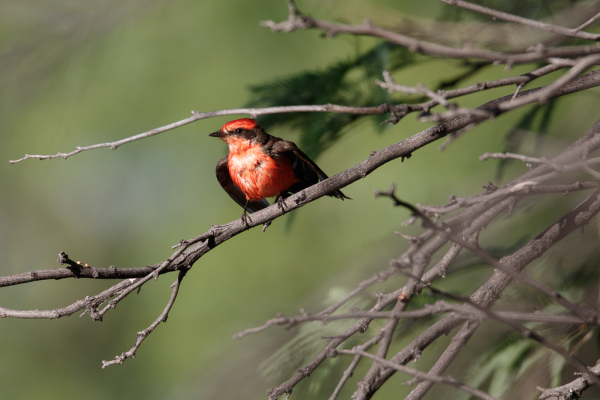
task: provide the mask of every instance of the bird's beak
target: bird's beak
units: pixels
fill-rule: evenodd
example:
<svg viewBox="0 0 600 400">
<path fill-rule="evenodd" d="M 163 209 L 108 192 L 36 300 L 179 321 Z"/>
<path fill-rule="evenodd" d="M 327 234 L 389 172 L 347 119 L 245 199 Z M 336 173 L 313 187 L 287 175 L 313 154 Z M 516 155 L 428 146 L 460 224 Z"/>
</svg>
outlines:
<svg viewBox="0 0 600 400">
<path fill-rule="evenodd" d="M 214 132 L 210 134 L 209 135 L 209 136 L 214 137 L 221 138 L 227 135 L 225 133 L 221 131 L 216 131 L 218 132 Z"/>
</svg>

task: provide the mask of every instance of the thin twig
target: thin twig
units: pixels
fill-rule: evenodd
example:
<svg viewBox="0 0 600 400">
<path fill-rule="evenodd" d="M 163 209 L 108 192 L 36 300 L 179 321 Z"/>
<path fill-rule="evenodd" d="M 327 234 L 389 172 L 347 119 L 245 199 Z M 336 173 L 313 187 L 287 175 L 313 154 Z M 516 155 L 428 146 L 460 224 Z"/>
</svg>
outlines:
<svg viewBox="0 0 600 400">
<path fill-rule="evenodd" d="M 587 366 L 576 357 L 571 354 L 567 349 L 550 341 L 534 331 L 526 328 L 523 326 L 513 321 L 504 318 L 484 307 L 480 306 L 465 296 L 457 295 L 431 288 L 432 291 L 439 294 L 465 302 L 468 306 L 476 308 L 480 312 L 485 313 L 488 318 L 493 319 L 504 324 L 521 333 L 524 337 L 532 339 L 561 355 L 574 366 L 584 373 L 588 372 Z M 593 375 L 589 376 L 596 384 L 600 384 L 600 377 Z"/>
<path fill-rule="evenodd" d="M 574 400 L 579 399 L 582 394 L 594 383 L 589 377 L 590 373 L 600 377 L 600 360 L 598 360 L 594 366 L 588 368 L 589 372 L 566 384 L 555 388 L 547 389 L 541 389 L 542 393 L 538 398 L 542 400 L 548 399 L 565 400 L 565 399 Z"/>
<path fill-rule="evenodd" d="M 549 57 L 577 57 L 591 54 L 600 53 L 600 47 L 592 46 L 569 46 L 543 49 L 533 48 L 525 52 L 499 52 L 475 48 L 468 46 L 461 48 L 456 48 L 418 40 L 402 34 L 377 27 L 367 21 L 360 25 L 353 25 L 334 23 L 329 21 L 317 19 L 300 13 L 296 9 L 294 13 L 290 13 L 286 21 L 279 23 L 271 21 L 262 21 L 261 25 L 270 28 L 272 32 L 291 32 L 295 30 L 318 29 L 325 31 L 327 37 L 333 37 L 339 34 L 364 35 L 382 38 L 390 42 L 407 48 L 411 51 L 427 55 L 449 58 L 472 59 L 480 59 L 500 63 L 506 63 L 510 65 L 529 63 L 543 60 Z"/>
<path fill-rule="evenodd" d="M 460 0 L 440 0 L 448 4 L 471 10 L 483 14 L 490 15 L 491 17 L 528 26 L 549 32 L 562 35 L 597 41 L 600 40 L 600 35 L 594 33 L 582 32 L 580 31 L 586 26 L 572 29 L 562 27 L 525 18 L 511 14 L 495 10 L 479 5 Z"/>
<path fill-rule="evenodd" d="M 402 104 L 398 105 L 383 104 L 370 107 L 351 107 L 333 104 L 284 106 L 260 108 L 243 108 L 223 110 L 201 113 L 193 110 L 193 116 L 188 118 L 129 137 L 115 141 L 85 146 L 79 146 L 72 152 L 61 152 L 51 155 L 33 155 L 27 154 L 22 158 L 8 161 L 13 164 L 28 159 L 37 159 L 42 160 L 58 158 L 68 159 L 67 158 L 84 151 L 108 147 L 113 150 L 125 144 L 149 137 L 177 128 L 202 119 L 228 115 L 249 114 L 255 117 L 261 115 L 285 113 L 310 112 L 322 112 L 343 113 L 359 115 L 379 115 L 392 112 L 399 118 L 411 112 L 426 110 L 439 103 L 432 100 L 431 102 L 415 105 Z M 530 73 L 511 78 L 506 78 L 472 85 L 466 88 L 442 92 L 441 96 L 445 98 L 452 98 L 487 89 L 526 82 L 565 67 L 564 65 L 548 65 Z"/>
<path fill-rule="evenodd" d="M 79 300 L 66 307 L 49 310 L 14 310 L 0 307 L 0 318 L 10 317 L 14 318 L 31 319 L 54 319 L 71 315 L 82 310 L 92 310 L 133 284 L 138 280 L 136 279 L 126 279 L 107 289 L 95 296 L 88 296 L 84 299 Z"/>
<path fill-rule="evenodd" d="M 576 32 L 586 28 L 587 27 L 595 22 L 599 19 L 600 19 L 600 13 L 598 13 L 587 21 L 577 27 L 572 29 L 572 31 Z"/>
<path fill-rule="evenodd" d="M 26 154 L 23 158 L 8 161 L 12 164 L 28 159 L 38 159 L 43 160 L 47 159 L 60 158 L 66 159 L 69 157 L 84 151 L 107 147 L 114 151 L 120 146 L 134 141 L 150 137 L 194 122 L 203 119 L 221 116 L 241 114 L 249 114 L 255 117 L 260 115 L 305 112 L 327 112 L 366 115 L 374 115 L 387 113 L 390 105 L 384 104 L 372 107 L 353 107 L 331 104 L 324 105 L 311 105 L 285 106 L 258 108 L 243 108 L 222 110 L 211 112 L 202 112 L 192 111 L 192 116 L 176 122 L 160 127 L 126 138 L 117 141 L 97 144 L 88 146 L 78 146 L 75 150 L 66 153 L 60 152 L 53 155 L 32 155 Z"/>
<path fill-rule="evenodd" d="M 135 345 L 128 351 L 116 356 L 114 360 L 107 361 L 105 360 L 102 361 L 102 368 L 106 368 L 108 366 L 116 364 L 121 364 L 128 358 L 134 358 L 137 350 L 138 350 L 142 343 L 155 328 L 162 322 L 167 322 L 168 314 L 172 308 L 175 301 L 182 281 L 187 271 L 185 270 L 181 270 L 176 281 L 171 285 L 172 291 L 170 298 L 162 313 L 159 316 L 149 327 L 137 333 L 137 337 Z"/>
<path fill-rule="evenodd" d="M 554 81 L 552 84 L 548 85 L 536 92 L 532 93 L 513 99 L 509 102 L 499 105 L 499 110 L 506 111 L 527 104 L 534 102 L 545 104 L 557 91 L 589 68 L 600 63 L 600 55 L 594 54 L 582 58 L 568 71 L 562 76 Z"/>
<path fill-rule="evenodd" d="M 554 224 L 513 254 L 504 258 L 503 263 L 519 272 L 532 262 L 540 257 L 549 249 L 571 232 L 587 224 L 600 209 L 600 203 L 596 192 Z M 442 335 L 464 322 L 463 318 L 453 313 L 430 326 L 407 346 L 390 359 L 393 362 L 404 364 Z M 480 307 L 489 308 L 494 304 L 511 281 L 510 276 L 501 271 L 496 271 L 490 279 L 485 283 L 471 296 L 471 300 L 477 303 Z M 353 399 L 358 400 L 369 398 L 395 371 L 381 371 L 374 379 L 363 382 L 355 393 Z"/>
<path fill-rule="evenodd" d="M 457 381 L 450 377 L 443 377 L 422 372 L 387 360 L 362 350 L 356 349 L 350 350 L 337 350 L 337 353 L 341 354 L 358 355 L 369 358 L 385 367 L 400 371 L 420 379 L 438 383 L 441 383 L 452 386 L 468 393 L 481 399 L 490 400 L 498 400 L 498 399 L 484 392 Z"/>
<path fill-rule="evenodd" d="M 387 89 L 389 93 L 400 92 L 408 94 L 423 94 L 430 98 L 437 103 L 448 107 L 448 103 L 446 99 L 442 96 L 434 92 L 423 85 L 419 84 L 415 87 L 407 86 L 398 84 L 392 79 L 389 71 L 383 71 L 382 76 L 383 74 L 384 81 L 375 80 L 375 83 L 383 89 Z"/>
<path fill-rule="evenodd" d="M 120 294 L 114 299 L 110 300 L 104 308 L 98 312 L 93 314 L 94 319 L 98 319 L 101 320 L 105 313 L 112 309 L 114 309 L 119 302 L 136 289 L 137 289 L 153 278 L 157 280 L 161 271 L 169 267 L 187 248 L 187 246 L 183 246 L 173 254 L 170 258 L 163 262 L 161 266 L 151 273 L 144 277 L 136 280 L 133 284 L 122 290 Z M 180 274 L 181 278 L 185 275 Z"/>
<path fill-rule="evenodd" d="M 560 304 L 569 309 L 581 317 L 588 318 L 597 323 L 600 319 L 599 315 L 592 310 L 582 308 L 573 304 L 561 296 L 554 290 L 549 288 L 541 283 L 523 275 L 506 265 L 498 262 L 488 255 L 476 245 L 462 239 L 444 227 L 436 224 L 430 220 L 417 209 L 409 204 L 398 199 L 394 193 L 394 186 L 389 190 L 380 194 L 390 197 L 394 201 L 394 205 L 401 206 L 408 208 L 423 221 L 425 227 L 445 232 L 452 241 L 472 251 L 485 262 L 507 274 L 512 278 L 537 289 L 554 299 Z M 489 317 L 499 320 L 519 331 L 524 335 L 537 341 L 562 355 L 572 364 L 585 373 L 585 365 L 565 349 L 549 341 L 538 334 L 512 321 L 504 320 L 472 301 L 461 296 L 453 296 L 457 299 L 464 300 L 470 305 L 485 313 Z M 434 374 L 443 372 L 473 333 L 477 325 L 470 326 L 466 324 L 461 331 L 465 337 L 460 345 L 449 348 L 438 360 L 432 370 Z M 412 400 L 418 400 L 423 397 L 432 385 L 431 381 L 418 386 L 408 397 Z M 595 196 L 600 195 L 600 191 L 596 191 Z M 596 378 L 599 383 L 600 379 Z"/>
<path fill-rule="evenodd" d="M 499 270 L 508 275 L 513 279 L 521 283 L 529 286 L 543 293 L 554 300 L 562 306 L 582 318 L 588 318 L 594 323 L 600 321 L 600 313 L 592 310 L 575 305 L 562 296 L 555 290 L 531 278 L 516 271 L 508 265 L 496 260 L 489 255 L 476 244 L 466 240 L 455 234 L 448 227 L 441 224 L 436 224 L 415 207 L 397 198 L 394 192 L 395 187 L 393 185 L 387 192 L 380 192 L 380 195 L 389 197 L 394 201 L 394 205 L 404 207 L 409 209 L 422 220 L 426 228 L 435 230 L 446 234 L 451 241 L 471 251 L 483 261 L 491 266 L 495 269 Z M 591 196 L 600 195 L 600 190 L 598 190 Z"/>
<path fill-rule="evenodd" d="M 422 309 L 410 311 L 355 311 L 333 315 L 325 315 L 305 313 L 297 316 L 289 317 L 280 314 L 259 327 L 247 329 L 234 335 L 232 339 L 239 339 L 251 334 L 255 334 L 274 326 L 286 326 L 290 328 L 302 323 L 319 321 L 325 323 L 338 320 L 367 318 L 372 319 L 413 319 L 451 312 L 459 312 L 465 319 L 481 320 L 487 316 L 480 313 L 469 313 L 459 306 L 454 304 L 443 301 L 439 301 L 431 305 L 427 305 Z M 591 326 L 600 325 L 600 320 L 579 317 L 565 314 L 523 313 L 503 311 L 495 313 L 503 319 L 526 322 L 538 322 L 560 324 L 589 325 Z"/>
<path fill-rule="evenodd" d="M 357 354 L 349 365 L 344 372 L 334 391 L 328 400 L 335 400 L 339 394 L 345 384 L 352 375 L 358 364 L 362 356 Z M 383 332 L 380 330 L 378 334 L 364 343 L 356 347 L 359 350 L 363 351 L 367 351 L 370 347 L 379 342 L 382 336 Z"/>
</svg>

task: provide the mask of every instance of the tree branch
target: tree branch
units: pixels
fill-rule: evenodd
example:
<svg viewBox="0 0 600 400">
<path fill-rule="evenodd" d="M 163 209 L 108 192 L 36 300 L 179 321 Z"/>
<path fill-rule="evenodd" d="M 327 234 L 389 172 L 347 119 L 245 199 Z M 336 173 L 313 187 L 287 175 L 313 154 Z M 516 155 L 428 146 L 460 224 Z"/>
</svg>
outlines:
<svg viewBox="0 0 600 400">
<path fill-rule="evenodd" d="M 103 360 L 102 365 L 103 369 L 110 365 L 121 364 L 128 358 L 134 358 L 136 351 L 140 348 L 141 344 L 148 336 L 161 322 L 166 323 L 168 316 L 168 314 L 172 308 L 175 301 L 182 281 L 188 270 L 181 270 L 176 281 L 171 285 L 172 291 L 170 298 L 162 313 L 159 316 L 150 326 L 142 331 L 138 332 L 136 342 L 134 346 L 129 351 L 125 352 L 118 356 L 116 356 L 114 360 L 109 361 Z"/>
<path fill-rule="evenodd" d="M 525 18 L 511 14 L 491 9 L 486 7 L 460 0 L 440 0 L 446 3 L 477 12 L 483 14 L 489 15 L 495 19 L 499 19 L 524 25 L 549 32 L 562 35 L 597 41 L 600 40 L 600 35 L 581 31 L 586 26 L 572 29 L 562 27 Z"/>
<path fill-rule="evenodd" d="M 580 398 L 585 390 L 589 388 L 593 383 L 589 378 L 589 374 L 584 374 L 570 383 L 555 388 L 547 389 L 539 389 L 543 392 L 538 398 L 543 400 L 550 399 L 562 400 L 563 399 L 576 400 Z M 599 359 L 594 367 L 588 367 L 589 373 L 590 373 L 596 376 L 600 376 L 600 361 Z"/>
<path fill-rule="evenodd" d="M 422 309 L 410 311 L 354 311 L 346 313 L 330 315 L 314 314 L 305 312 L 301 315 L 290 317 L 278 314 L 276 318 L 271 319 L 259 327 L 247 329 L 234 335 L 232 339 L 239 339 L 249 335 L 259 333 L 271 327 L 278 326 L 286 326 L 286 329 L 290 329 L 302 323 L 319 321 L 325 324 L 331 321 L 349 319 L 413 319 L 451 312 L 461 313 L 464 318 L 479 321 L 487 318 L 486 313 L 468 312 L 461 306 L 440 300 L 431 305 L 427 304 Z M 562 314 L 546 314 L 537 312 L 527 313 L 505 311 L 494 312 L 499 317 L 506 320 L 526 322 L 538 322 L 560 324 L 583 325 L 595 326 L 600 325 L 600 320 Z"/>
<path fill-rule="evenodd" d="M 516 252 L 499 260 L 504 266 L 509 266 L 516 271 L 520 271 L 532 262 L 540 257 L 556 243 L 570 233 L 585 225 L 600 209 L 600 193 L 596 192 L 573 210 Z M 448 332 L 465 320 L 457 314 L 453 313 L 434 324 L 401 351 L 391 358 L 392 362 L 404 364 L 434 341 L 441 335 Z M 471 296 L 471 300 L 479 306 L 484 308 L 488 308 L 495 303 L 512 278 L 501 271 L 496 271 L 492 277 Z M 394 372 L 382 370 L 374 380 L 364 382 L 359 387 L 354 398 L 356 400 L 369 398 Z"/>
<path fill-rule="evenodd" d="M 434 382 L 441 383 L 455 387 L 479 398 L 487 400 L 498 400 L 498 399 L 484 392 L 461 383 L 449 377 L 448 378 L 429 374 L 392 362 L 380 357 L 359 349 L 354 349 L 352 350 L 337 350 L 337 353 L 342 354 L 358 355 L 372 359 L 377 363 L 388 368 L 403 372 L 420 379 Z"/>
<path fill-rule="evenodd" d="M 290 13 L 286 21 L 279 23 L 271 21 L 262 21 L 261 25 L 270 28 L 272 32 L 282 31 L 287 33 L 295 30 L 318 29 L 325 31 L 326 37 L 333 37 L 339 34 L 361 35 L 378 37 L 406 48 L 413 52 L 417 52 L 421 54 L 449 58 L 472 59 L 479 59 L 512 65 L 517 64 L 529 63 L 543 60 L 549 57 L 576 57 L 600 53 L 600 47 L 592 46 L 576 46 L 552 48 L 546 48 L 542 46 L 533 46 L 521 52 L 506 53 L 468 47 L 456 48 L 418 40 L 405 35 L 380 28 L 372 25 L 369 21 L 365 21 L 360 25 L 339 24 L 313 18 L 302 14 L 296 10 Z"/>
</svg>

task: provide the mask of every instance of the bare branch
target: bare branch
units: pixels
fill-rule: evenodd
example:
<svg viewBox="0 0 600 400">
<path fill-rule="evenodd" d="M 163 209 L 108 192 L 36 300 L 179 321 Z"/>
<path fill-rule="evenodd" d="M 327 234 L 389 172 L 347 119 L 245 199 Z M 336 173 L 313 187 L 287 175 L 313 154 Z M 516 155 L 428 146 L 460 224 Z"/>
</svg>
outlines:
<svg viewBox="0 0 600 400">
<path fill-rule="evenodd" d="M 127 279 L 100 293 L 98 295 L 79 300 L 69 306 L 52 310 L 31 310 L 27 311 L 21 310 L 13 310 L 1 307 L 0 308 L 0 318 L 7 317 L 29 319 L 55 319 L 65 316 L 69 316 L 81 310 L 93 310 L 103 303 L 135 283 L 138 279 Z"/>
<path fill-rule="evenodd" d="M 454 98 L 486 90 L 511 85 L 517 85 L 522 86 L 540 77 L 556 71 L 563 68 L 572 67 L 576 63 L 569 60 L 553 59 L 552 64 L 540 68 L 525 74 L 513 77 L 477 83 L 463 88 L 445 91 L 441 90 L 437 93 L 441 98 L 448 99 Z M 390 110 L 394 116 L 391 122 L 396 122 L 403 117 L 412 112 L 429 112 L 429 110 L 439 104 L 438 98 L 424 103 L 416 104 L 405 104 L 392 106 Z M 384 77 L 385 82 L 382 88 L 394 91 L 397 84 L 388 73 Z M 453 140 L 460 135 L 476 126 L 476 124 L 469 124 L 448 138 Z M 443 147 L 448 146 L 445 143 Z M 380 82 L 376 80 L 376 83 Z M 463 115 L 465 114 L 463 109 Z"/>
<path fill-rule="evenodd" d="M 353 360 L 344 372 L 343 375 L 331 396 L 330 396 L 329 400 L 335 400 L 339 394 L 341 390 L 345 384 L 352 375 L 359 362 L 362 357 L 361 355 L 357 354 Z M 357 350 L 363 351 L 367 351 L 370 347 L 379 342 L 381 339 L 383 332 L 380 330 L 378 334 L 364 343 L 356 347 Z"/>
<path fill-rule="evenodd" d="M 562 35 L 597 41 L 600 40 L 600 35 L 581 31 L 585 26 L 572 29 L 562 27 L 529 19 L 499 11 L 475 4 L 460 0 L 440 0 L 446 3 L 474 11 L 491 16 L 491 17 L 528 26 L 549 32 Z"/>
<path fill-rule="evenodd" d="M 279 386 L 269 390 L 268 394 L 271 399 L 275 399 L 285 393 L 289 393 L 295 385 L 305 378 L 307 373 L 312 373 L 327 357 L 330 351 L 358 332 L 365 332 L 371 319 L 361 319 L 332 340 L 304 369 Z M 508 198 L 492 206 L 480 207 L 476 206 L 471 209 L 467 218 L 473 218 L 473 222 L 467 226 L 465 235 L 470 235 L 486 226 L 489 222 L 515 204 L 514 198 Z M 434 253 L 447 243 L 447 239 L 430 230 L 423 233 L 420 237 L 424 239 L 430 240 L 427 244 L 419 243 L 419 249 L 416 253 L 413 246 L 397 261 L 400 265 L 404 265 L 404 259 L 410 260 L 415 257 Z M 395 291 L 378 298 L 376 303 L 370 311 L 379 311 L 396 301 L 403 292 L 403 287 Z M 443 269 L 429 270 L 421 280 L 420 284 L 425 284 L 444 274 Z M 420 350 L 415 346 L 411 351 L 411 356 L 418 354 Z M 439 334 L 447 332 L 442 328 Z M 478 218 L 472 214 L 481 214 Z M 407 261 L 409 266 L 411 261 Z"/>
<path fill-rule="evenodd" d="M 597 360 L 595 367 L 588 367 L 589 373 L 584 374 L 570 383 L 555 388 L 547 389 L 539 389 L 543 391 L 539 398 L 543 400 L 548 399 L 554 399 L 559 400 L 566 399 L 575 400 L 580 398 L 584 391 L 590 387 L 593 383 L 589 374 L 590 373 L 596 376 L 600 376 L 600 360 Z"/>
<path fill-rule="evenodd" d="M 575 168 L 580 168 L 587 172 L 595 178 L 600 180 L 600 173 L 590 168 L 590 166 L 600 164 L 600 157 L 592 159 L 577 161 L 570 165 L 563 166 L 552 163 L 543 157 L 530 157 L 513 153 L 490 153 L 489 152 L 480 156 L 480 161 L 484 161 L 488 159 L 512 159 L 519 160 L 526 163 L 531 167 L 541 164 L 550 166 L 554 171 L 563 172 L 571 171 Z"/>
<path fill-rule="evenodd" d="M 416 87 L 401 85 L 395 82 L 391 77 L 389 71 L 383 71 L 384 82 L 377 80 L 374 82 L 378 85 L 383 89 L 387 89 L 391 93 L 397 92 L 401 92 L 409 94 L 423 94 L 429 97 L 437 103 L 448 107 L 449 105 L 446 99 L 442 96 L 425 87 L 424 85 L 420 84 Z"/>
<path fill-rule="evenodd" d="M 372 277 L 362 282 L 348 295 L 344 298 L 339 301 L 335 304 L 320 312 L 318 315 L 330 315 L 350 300 L 355 297 L 367 288 L 371 286 L 376 283 L 381 283 L 386 281 L 389 276 L 397 272 L 397 267 L 393 266 L 387 270 L 380 272 L 376 274 Z"/>
<path fill-rule="evenodd" d="M 260 25 L 268 27 L 274 32 L 288 32 L 313 28 L 325 31 L 327 37 L 333 37 L 339 34 L 363 35 L 377 37 L 407 48 L 411 51 L 427 55 L 450 58 L 471 59 L 479 59 L 512 65 L 535 62 L 551 57 L 576 57 L 600 53 L 600 47 L 592 46 L 569 46 L 554 48 L 543 48 L 543 46 L 536 46 L 521 52 L 498 52 L 470 47 L 456 48 L 418 40 L 411 37 L 374 26 L 368 21 L 360 25 L 337 24 L 329 21 L 316 19 L 299 13 L 296 8 L 294 14 L 290 13 L 288 20 L 281 23 L 276 23 L 272 21 L 263 21 Z"/>
<path fill-rule="evenodd" d="M 574 32 L 584 29 L 595 22 L 599 19 L 600 19 L 600 13 L 598 13 L 587 21 L 577 27 L 572 29 Z"/>
<path fill-rule="evenodd" d="M 594 321 L 600 322 L 600 313 L 593 310 L 585 309 L 572 303 L 559 294 L 557 291 L 515 270 L 510 266 L 496 260 L 490 256 L 475 243 L 465 240 L 455 233 L 447 226 L 443 224 L 439 225 L 433 222 L 416 208 L 409 204 L 400 200 L 396 197 L 392 187 L 388 192 L 381 192 L 381 195 L 389 197 L 394 201 L 394 205 L 408 208 L 422 220 L 426 228 L 435 230 L 446 234 L 450 240 L 460 246 L 469 250 L 479 257 L 480 259 L 494 268 L 503 272 L 515 280 L 538 290 L 554 300 L 562 306 L 579 316 L 585 318 L 589 318 Z M 600 199 L 600 190 L 597 190 L 591 197 L 598 196 Z"/>
<path fill-rule="evenodd" d="M 180 271 L 177 279 L 171 286 L 173 289 L 169 300 L 163 311 L 155 321 L 147 328 L 142 331 L 138 332 L 136 342 L 134 346 L 129 351 L 125 352 L 118 356 L 116 356 L 114 360 L 109 361 L 103 360 L 102 363 L 102 368 L 106 368 L 108 366 L 116 364 L 121 364 L 128 358 L 134 358 L 136 351 L 140 348 L 141 344 L 156 327 L 162 322 L 167 322 L 168 314 L 173 306 L 179 290 L 182 281 L 187 271 L 185 270 Z"/>
<path fill-rule="evenodd" d="M 331 315 L 304 313 L 298 316 L 288 317 L 280 314 L 259 327 L 247 329 L 234 335 L 232 339 L 239 339 L 251 334 L 255 334 L 274 326 L 287 326 L 287 329 L 291 328 L 305 322 L 312 322 L 319 321 L 324 324 L 336 320 L 369 318 L 367 319 L 413 319 L 451 312 L 456 312 L 461 314 L 466 319 L 471 319 L 480 321 L 488 317 L 485 313 L 477 312 L 468 312 L 462 306 L 442 301 L 438 301 L 431 305 L 426 305 L 422 309 L 410 311 L 354 311 L 346 313 Z M 591 326 L 600 325 L 600 320 L 596 319 L 585 318 L 564 314 L 525 313 L 504 311 L 494 313 L 502 319 L 509 320 L 527 322 L 538 322 L 560 324 L 589 325 Z"/>
<path fill-rule="evenodd" d="M 33 271 L 0 277 L 0 287 L 9 286 L 38 281 L 49 280 L 56 280 L 70 278 L 110 279 L 131 279 L 143 277 L 155 271 L 161 264 L 156 264 L 152 266 L 132 268 L 118 268 L 111 266 L 108 268 L 98 268 L 92 267 L 84 268 L 83 266 L 71 267 L 73 266 L 59 268 Z M 161 271 L 161 274 L 174 271 L 172 266 Z"/>
<path fill-rule="evenodd" d="M 556 243 L 570 233 L 587 224 L 592 217 L 600 210 L 600 193 L 595 193 L 569 213 L 513 254 L 505 257 L 501 261 L 505 266 L 509 266 L 516 271 L 520 271 L 536 259 L 540 257 Z M 390 359 L 393 362 L 403 364 L 413 358 L 415 354 L 428 346 L 440 336 L 464 322 L 464 319 L 457 314 L 453 313 L 432 325 L 417 338 Z M 494 275 L 471 296 L 471 301 L 484 308 L 490 308 L 497 300 L 503 291 L 511 281 L 511 277 L 504 272 L 497 270 Z M 374 379 L 364 382 L 355 393 L 354 399 L 357 400 L 369 398 L 395 371 L 383 370 Z"/>
<path fill-rule="evenodd" d="M 491 193 L 484 194 L 466 198 L 459 198 L 453 196 L 451 201 L 447 204 L 442 206 L 429 206 L 417 205 L 417 207 L 427 215 L 442 215 L 463 208 L 469 207 L 478 203 L 484 203 L 498 197 L 504 197 L 509 193 L 518 193 L 526 196 L 553 193 L 559 193 L 563 195 L 576 191 L 597 189 L 600 185 L 597 180 L 583 182 L 577 182 L 570 184 L 539 185 L 540 178 L 533 180 L 513 184 L 508 188 L 503 188 L 501 192 L 496 196 L 491 196 Z M 548 174 L 543 179 L 549 179 L 555 177 Z"/>
<path fill-rule="evenodd" d="M 337 350 L 337 353 L 342 354 L 358 355 L 372 359 L 377 363 L 388 368 L 400 371 L 420 379 L 434 382 L 441 383 L 455 387 L 479 398 L 487 400 L 498 400 L 498 399 L 486 393 L 459 382 L 449 377 L 444 377 L 428 374 L 390 361 L 362 350 L 356 349 L 350 350 Z"/>
<path fill-rule="evenodd" d="M 158 268 L 154 269 L 146 275 L 140 278 L 133 278 L 125 280 L 93 297 L 87 297 L 63 308 L 52 310 L 32 310 L 28 311 L 12 310 L 0 307 L 0 318 L 5 317 L 32 319 L 53 319 L 71 315 L 76 312 L 85 309 L 94 320 L 101 321 L 104 314 L 111 309 L 115 308 L 118 302 L 124 298 L 134 290 L 140 287 L 152 278 L 157 279 L 160 273 L 170 266 L 172 262 L 184 252 L 187 247 L 186 245 L 176 252 L 167 260 L 161 264 Z M 66 253 L 60 252 L 58 261 L 62 263 L 73 264 L 78 267 L 78 264 L 69 259 Z M 109 303 L 98 313 L 98 307 L 106 301 Z M 113 296 L 117 296 L 116 298 L 109 301 Z M 32 279 L 36 279 L 34 273 Z M 4 279 L 8 281 L 10 285 L 10 279 Z M 90 268 L 83 268 L 84 271 Z M 147 333 L 149 334 L 154 328 Z"/>
<path fill-rule="evenodd" d="M 390 106 L 387 104 L 371 107 L 353 107 L 331 104 L 313 105 L 285 106 L 259 108 L 243 108 L 223 110 L 202 113 L 196 111 L 192 111 L 192 116 L 185 119 L 126 138 L 117 141 L 98 144 L 87 146 L 79 146 L 73 151 L 65 153 L 61 152 L 51 155 L 26 155 L 19 159 L 8 161 L 12 164 L 28 159 L 38 159 L 43 160 L 47 159 L 60 158 L 66 159 L 69 157 L 84 151 L 107 147 L 114 151 L 120 146 L 131 142 L 146 138 L 189 124 L 198 120 L 220 116 L 243 114 L 249 114 L 255 117 L 260 115 L 303 112 L 324 112 L 341 113 L 363 115 L 374 115 L 383 114 L 389 112 Z"/>
<path fill-rule="evenodd" d="M 450 107 L 449 110 L 439 113 L 435 113 L 430 116 L 419 118 L 423 121 L 437 122 L 461 116 L 465 116 L 471 118 L 475 122 L 487 119 L 492 119 L 501 113 L 528 104 L 536 102 L 542 104 L 546 104 L 549 99 L 553 98 L 555 93 L 566 85 L 577 76 L 592 66 L 600 63 L 600 55 L 595 54 L 580 59 L 569 71 L 549 85 L 537 90 L 532 90 L 524 92 L 517 92 L 510 97 L 510 101 L 503 102 L 496 107 L 489 109 L 483 106 L 471 109 L 460 107 Z"/>
<path fill-rule="evenodd" d="M 103 309 L 96 313 L 91 314 L 93 318 L 101 320 L 104 314 L 111 309 L 114 309 L 119 302 L 136 289 L 140 288 L 140 287 L 151 279 L 157 280 L 161 271 L 167 268 L 186 250 L 187 246 L 183 246 L 178 250 L 167 260 L 159 267 L 156 270 L 144 277 L 136 280 L 133 284 L 122 290 L 116 298 L 109 301 L 107 305 Z M 182 279 L 185 274 L 180 274 L 180 279 Z M 178 290 L 179 283 L 175 282 Z M 187 269 L 183 269 L 182 271 L 187 271 Z M 174 296 L 176 296 L 176 292 L 174 292 Z M 153 327 L 150 332 L 154 329 Z"/>
<path fill-rule="evenodd" d="M 510 194 L 519 193 L 524 195 L 529 194 L 547 193 L 553 191 L 565 193 L 575 190 L 585 190 L 598 187 L 596 182 L 588 182 L 582 183 L 576 182 L 572 184 L 539 186 L 542 182 L 559 176 L 555 169 L 558 168 L 563 172 L 575 171 L 581 167 L 581 161 L 590 153 L 600 148 L 600 121 L 598 121 L 586 135 L 590 134 L 586 142 L 577 143 L 550 161 L 551 168 L 543 164 L 517 179 L 491 191 L 487 191 L 482 194 L 468 198 L 458 198 L 452 195 L 450 203 L 443 206 L 417 206 L 428 215 L 444 214 L 458 209 L 462 207 L 469 207 L 474 204 L 481 203 L 488 203 L 495 199 L 504 198 Z"/>
<path fill-rule="evenodd" d="M 434 292 L 459 301 L 464 301 L 466 306 L 473 307 L 484 314 L 491 319 L 496 320 L 518 331 L 527 338 L 533 339 L 548 348 L 562 355 L 568 361 L 577 368 L 584 373 L 587 371 L 586 366 L 566 349 L 546 339 L 534 331 L 530 330 L 519 324 L 504 318 L 498 314 L 487 309 L 479 306 L 468 298 L 464 296 L 451 294 L 450 293 L 430 288 Z M 435 364 L 430 370 L 430 374 L 437 375 L 443 372 L 470 338 L 477 328 L 479 323 L 472 324 L 467 322 L 453 339 L 451 344 L 438 359 Z M 408 400 L 420 400 L 428 391 L 432 386 L 434 382 L 428 381 L 419 384 L 406 398 Z M 596 383 L 600 383 L 600 379 L 594 376 L 592 378 Z"/>
<path fill-rule="evenodd" d="M 538 91 L 530 94 L 513 99 L 509 102 L 498 106 L 500 110 L 506 111 L 525 104 L 536 102 L 544 104 L 561 88 L 571 81 L 577 76 L 592 66 L 600 63 L 600 55 L 596 54 L 581 58 L 570 70 L 551 84 L 546 86 Z"/>
</svg>

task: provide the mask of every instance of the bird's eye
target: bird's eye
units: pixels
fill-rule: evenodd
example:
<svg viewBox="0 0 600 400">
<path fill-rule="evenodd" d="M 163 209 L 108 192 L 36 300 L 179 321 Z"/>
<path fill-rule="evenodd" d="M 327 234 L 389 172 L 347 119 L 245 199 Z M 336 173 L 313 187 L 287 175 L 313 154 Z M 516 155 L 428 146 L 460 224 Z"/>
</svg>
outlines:
<svg viewBox="0 0 600 400">
<path fill-rule="evenodd" d="M 242 129 L 240 128 L 238 128 L 234 131 L 237 133 L 241 133 L 242 131 Z"/>
</svg>

